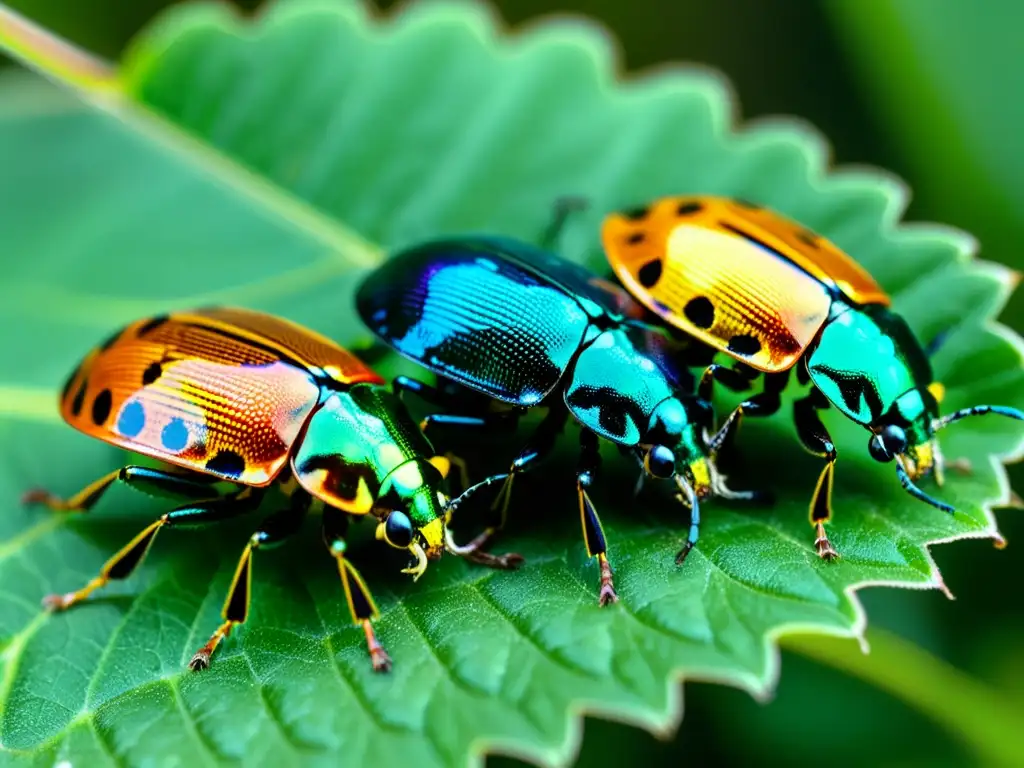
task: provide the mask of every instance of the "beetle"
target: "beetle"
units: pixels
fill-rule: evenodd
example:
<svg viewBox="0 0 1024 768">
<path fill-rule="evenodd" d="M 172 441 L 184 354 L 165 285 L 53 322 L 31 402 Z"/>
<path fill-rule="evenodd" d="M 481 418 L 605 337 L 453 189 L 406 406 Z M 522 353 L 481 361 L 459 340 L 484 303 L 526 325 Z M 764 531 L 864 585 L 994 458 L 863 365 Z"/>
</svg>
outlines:
<svg viewBox="0 0 1024 768">
<path fill-rule="evenodd" d="M 498 556 L 455 543 L 449 528 L 452 508 L 444 486 L 453 458 L 437 455 L 400 400 L 379 375 L 349 351 L 309 329 L 281 318 L 241 308 L 219 307 L 185 311 L 141 319 L 116 332 L 83 360 L 66 382 L 58 404 L 64 421 L 87 435 L 164 462 L 170 469 L 127 466 L 103 476 L 66 501 L 44 490 L 28 491 L 24 500 L 58 511 L 86 512 L 118 481 L 143 491 L 187 498 L 188 502 L 164 514 L 140 532 L 102 567 L 100 574 L 78 590 L 43 599 L 50 610 L 67 610 L 112 580 L 127 578 L 144 558 L 161 528 L 208 523 L 255 511 L 268 488 L 275 483 L 288 501 L 252 534 L 241 555 L 222 612 L 223 622 L 188 662 L 192 670 L 206 669 L 219 643 L 248 616 L 253 551 L 276 544 L 298 530 L 314 499 L 323 504 L 323 538 L 336 563 L 353 621 L 363 629 L 374 670 L 387 671 L 392 662 L 370 625 L 380 615 L 368 587 L 347 556 L 345 536 L 349 519 L 371 515 L 377 520 L 376 537 L 411 554 L 414 562 L 403 571 L 417 579 L 444 550 L 495 568 L 516 568 L 523 560 L 516 553 Z M 216 489 L 221 482 L 230 483 L 230 491 Z"/>
<path fill-rule="evenodd" d="M 894 462 L 900 485 L 915 498 L 953 514 L 953 507 L 926 494 L 914 482 L 931 475 L 941 487 L 944 464 L 935 434 L 963 417 L 991 413 L 1024 420 L 1023 412 L 1006 406 L 974 406 L 940 417 L 939 406 L 944 390 L 933 377 L 928 355 L 903 318 L 890 308 L 891 300 L 867 271 L 831 242 L 776 212 L 750 202 L 714 196 L 677 196 L 661 198 L 645 208 L 606 215 L 601 228 L 602 247 L 613 271 L 632 296 L 667 325 L 701 341 L 711 353 L 724 352 L 740 363 L 731 368 L 711 363 L 705 370 L 701 383 L 717 381 L 734 390 L 749 389 L 756 376 L 764 375 L 764 390 L 740 404 L 732 416 L 768 416 L 778 411 L 790 371 L 796 367 L 798 382 L 811 385 L 810 393 L 793 404 L 798 437 L 807 450 L 825 459 L 810 506 L 810 520 L 816 531 L 816 551 L 827 560 L 838 555 L 824 528 L 832 516 L 831 494 L 837 451 L 817 412 L 830 406 L 869 430 L 868 453 L 878 462 Z"/>
<path fill-rule="evenodd" d="M 424 429 L 432 424 L 491 430 L 514 422 L 530 408 L 543 407 L 548 411 L 506 473 L 494 474 L 468 489 L 460 499 L 497 482 L 503 483 L 496 499 L 504 522 L 514 479 L 548 454 L 571 413 L 580 426 L 580 457 L 575 480 L 586 552 L 600 565 L 600 606 L 617 600 L 603 527 L 588 492 L 600 469 L 599 437 L 632 452 L 648 476 L 673 479 L 680 499 L 691 511 L 690 532 L 676 559 L 681 564 L 698 539 L 700 500 L 711 495 L 752 501 L 764 498 L 755 491 L 730 491 L 714 464 L 714 451 L 729 434 L 708 435 L 714 417 L 706 401 L 680 391 L 649 349 L 641 334 L 615 306 L 619 301 L 641 308 L 618 286 L 603 286 L 585 269 L 526 241 L 487 235 L 469 235 L 429 241 L 397 252 L 363 280 L 356 292 L 357 309 L 363 321 L 385 344 L 439 376 L 437 387 L 409 377 L 396 377 L 394 389 L 416 394 L 441 409 L 424 420 Z"/>
</svg>

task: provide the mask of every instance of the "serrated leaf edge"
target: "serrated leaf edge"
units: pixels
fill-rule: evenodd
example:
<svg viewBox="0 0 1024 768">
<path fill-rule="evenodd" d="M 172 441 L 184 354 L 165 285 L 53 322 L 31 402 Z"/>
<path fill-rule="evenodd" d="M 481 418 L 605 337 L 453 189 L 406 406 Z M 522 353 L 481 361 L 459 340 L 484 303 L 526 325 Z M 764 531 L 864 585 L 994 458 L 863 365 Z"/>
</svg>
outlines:
<svg viewBox="0 0 1024 768">
<path fill-rule="evenodd" d="M 718 70 L 699 64 L 669 64 L 628 75 L 624 71 L 622 54 L 614 38 L 601 24 L 569 12 L 524 24 L 519 31 L 509 31 L 489 9 L 477 2 L 406 2 L 387 21 L 422 21 L 418 14 L 452 15 L 508 46 L 534 42 L 540 34 L 559 38 L 559 28 L 567 28 L 575 42 L 599 49 L 607 75 L 625 92 L 675 85 L 681 78 L 699 79 L 713 113 L 723 120 L 718 134 L 725 141 L 764 143 L 777 136 L 791 137 L 809 162 L 813 183 L 823 195 L 834 195 L 844 187 L 881 195 L 886 201 L 882 236 L 898 245 L 920 239 L 942 240 L 953 245 L 959 263 L 980 263 L 977 240 L 967 232 L 941 224 L 900 221 L 912 197 L 907 183 L 889 171 L 868 165 L 832 166 L 832 149 L 825 136 L 809 122 L 798 117 L 774 116 L 742 122 L 738 100 L 729 80 Z M 486 754 L 503 753 L 544 765 L 569 765 L 579 753 L 585 715 L 594 715 L 640 727 L 665 738 L 676 730 L 684 714 L 680 683 L 692 680 L 726 685 L 746 691 L 759 702 L 771 700 L 781 671 L 780 638 L 793 634 L 814 634 L 856 639 L 865 653 L 869 651 L 864 633 L 868 618 L 857 593 L 867 587 L 947 590 L 930 550 L 934 545 L 972 538 L 999 538 L 993 508 L 1011 504 L 1011 490 L 1004 464 L 1024 459 L 1024 435 L 1008 453 L 988 456 L 1000 489 L 998 498 L 980 502 L 988 527 L 926 542 L 923 546 L 933 580 L 916 584 L 872 579 L 847 586 L 843 591 L 856 616 L 848 631 L 798 622 L 780 625 L 764 634 L 765 665 L 763 675 L 742 679 L 738 676 L 686 674 L 679 668 L 667 680 L 667 707 L 662 717 L 614 710 L 597 702 L 580 701 L 568 706 L 565 738 L 559 747 L 543 749 L 486 737 L 470 745 L 470 765 L 482 766 Z M 334 251 L 363 253 L 367 267 L 383 259 L 381 250 L 217 150 L 212 149 L 154 112 L 86 81 L 71 79 L 70 84 L 89 102 L 161 141 L 205 172 L 215 168 L 218 179 L 312 227 Z M 12 47 L 0 28 L 0 47 L 60 84 L 61 72 L 32 57 L 31 51 Z M 315 8 L 340 10 L 320 0 L 271 3 L 261 16 L 268 18 L 279 13 L 303 13 Z M 984 325 L 1006 341 L 1024 362 L 1024 339 L 989 316 Z M 1019 274 L 988 261 L 1008 287 L 1007 297 L 1019 279 Z M 0 5 L 0 21 L 13 14 Z M 363 23 L 380 21 L 363 15 Z M 351 2 L 341 10 L 351 10 Z"/>
</svg>

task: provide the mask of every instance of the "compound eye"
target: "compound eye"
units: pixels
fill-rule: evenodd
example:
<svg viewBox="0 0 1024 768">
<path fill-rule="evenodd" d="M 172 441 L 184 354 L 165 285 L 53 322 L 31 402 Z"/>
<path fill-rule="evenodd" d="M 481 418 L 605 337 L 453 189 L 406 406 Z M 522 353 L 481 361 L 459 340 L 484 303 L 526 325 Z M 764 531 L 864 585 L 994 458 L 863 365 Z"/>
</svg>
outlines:
<svg viewBox="0 0 1024 768">
<path fill-rule="evenodd" d="M 394 547 L 401 549 L 407 548 L 412 544 L 413 530 L 411 522 L 405 513 L 396 510 L 391 512 L 386 519 L 384 527 L 384 533 L 387 543 Z"/>
<path fill-rule="evenodd" d="M 646 471 L 654 477 L 663 479 L 671 477 L 675 471 L 675 456 L 672 450 L 663 445 L 653 445 L 646 455 L 644 462 Z"/>
<path fill-rule="evenodd" d="M 890 425 L 883 428 L 880 434 L 882 441 L 890 452 L 894 455 L 905 453 L 907 446 L 907 441 L 906 434 L 903 428 L 895 425 Z"/>
<path fill-rule="evenodd" d="M 893 453 L 889 451 L 882 439 L 881 435 L 876 434 L 871 436 L 868 446 L 871 457 L 875 460 L 883 463 L 892 461 L 894 457 Z"/>
</svg>

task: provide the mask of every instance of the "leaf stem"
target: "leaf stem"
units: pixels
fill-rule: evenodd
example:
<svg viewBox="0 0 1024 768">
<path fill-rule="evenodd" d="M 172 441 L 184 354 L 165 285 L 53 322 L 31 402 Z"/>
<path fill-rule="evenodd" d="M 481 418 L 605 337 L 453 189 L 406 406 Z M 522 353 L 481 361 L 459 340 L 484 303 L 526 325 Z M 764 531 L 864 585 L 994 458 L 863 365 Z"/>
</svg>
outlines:
<svg viewBox="0 0 1024 768">
<path fill-rule="evenodd" d="M 89 90 L 107 90 L 116 87 L 116 74 L 109 64 L 77 48 L 27 19 L 0 2 L 0 48 L 45 76 Z"/>
<path fill-rule="evenodd" d="M 782 647 L 837 669 L 886 691 L 930 718 L 966 744 L 987 765 L 1020 765 L 1022 754 L 1016 735 L 1024 732 L 1024 717 L 1018 705 L 999 692 L 897 635 L 874 628 L 867 634 L 872 652 L 865 654 L 860 651 L 856 641 L 810 635 L 790 636 L 781 640 Z"/>
<path fill-rule="evenodd" d="M 0 422 L 7 417 L 31 421 L 59 423 L 60 419 L 58 404 L 59 399 L 56 391 L 45 389 L 8 385 L 0 383 Z"/>
<path fill-rule="evenodd" d="M 99 108 L 113 113 L 128 126 L 149 135 L 157 141 L 173 149 L 204 172 L 238 189 L 281 216 L 297 228 L 321 241 L 334 258 L 347 267 L 374 267 L 384 259 L 381 247 L 277 184 L 255 170 L 239 163 L 237 159 L 184 128 L 140 99 L 125 91 L 121 73 L 114 67 L 40 27 L 4 5 L 0 0 L 0 52 L 7 52 L 29 67 L 59 84 L 76 90 L 86 101 Z M 127 105 L 138 109 L 123 109 Z"/>
</svg>

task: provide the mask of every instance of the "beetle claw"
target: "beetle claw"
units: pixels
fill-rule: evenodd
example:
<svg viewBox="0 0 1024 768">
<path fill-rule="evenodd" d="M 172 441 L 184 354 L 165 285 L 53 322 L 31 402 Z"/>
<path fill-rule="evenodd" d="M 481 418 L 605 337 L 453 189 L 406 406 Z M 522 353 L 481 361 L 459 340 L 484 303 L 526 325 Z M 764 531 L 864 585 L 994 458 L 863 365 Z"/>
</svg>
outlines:
<svg viewBox="0 0 1024 768">
<path fill-rule="evenodd" d="M 205 650 L 200 650 L 193 656 L 188 665 L 188 668 L 193 671 L 200 671 L 207 670 L 210 665 L 210 660 L 211 654 Z"/>
<path fill-rule="evenodd" d="M 817 537 L 815 543 L 817 553 L 825 562 L 830 562 L 839 558 L 839 554 L 828 538 L 822 523 L 817 523 Z"/>
<path fill-rule="evenodd" d="M 618 602 L 618 596 L 614 587 L 612 569 L 610 564 L 605 554 L 601 553 L 597 555 L 599 560 L 601 572 L 600 583 L 599 606 L 603 607 L 611 603 Z"/>
</svg>

